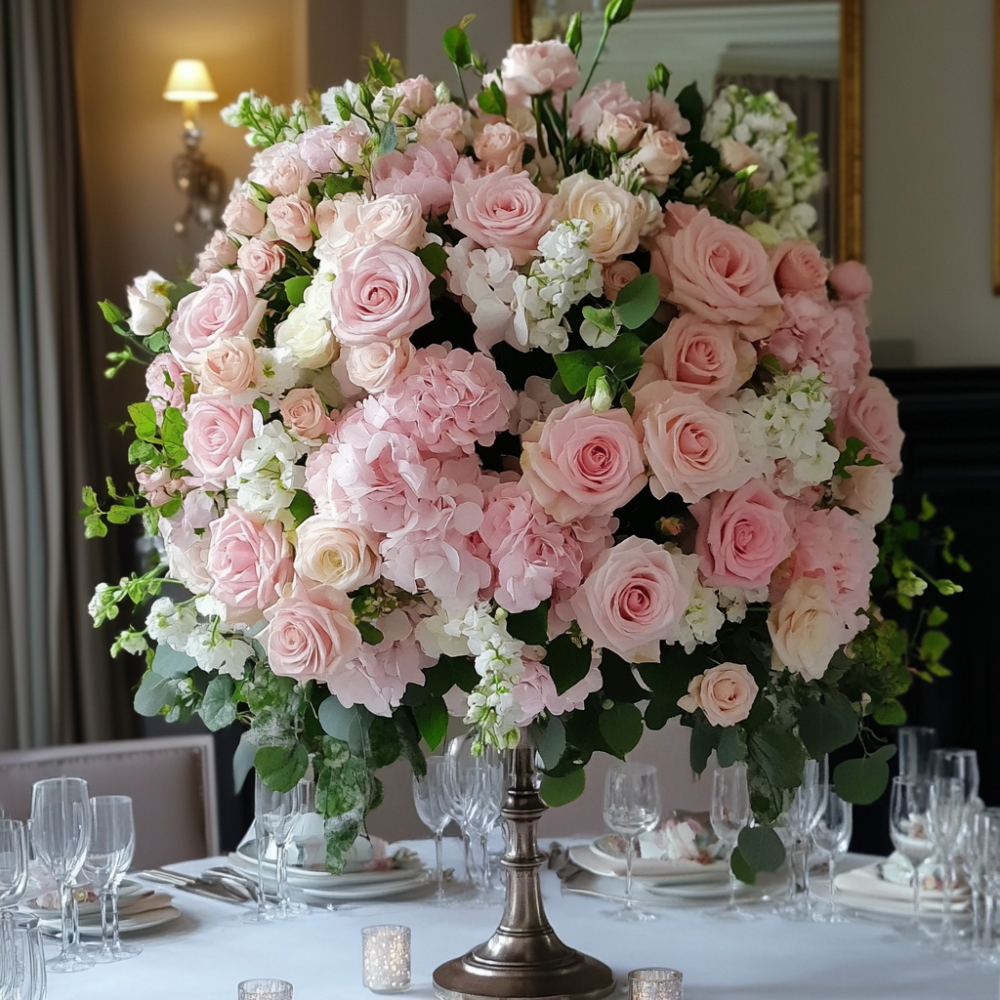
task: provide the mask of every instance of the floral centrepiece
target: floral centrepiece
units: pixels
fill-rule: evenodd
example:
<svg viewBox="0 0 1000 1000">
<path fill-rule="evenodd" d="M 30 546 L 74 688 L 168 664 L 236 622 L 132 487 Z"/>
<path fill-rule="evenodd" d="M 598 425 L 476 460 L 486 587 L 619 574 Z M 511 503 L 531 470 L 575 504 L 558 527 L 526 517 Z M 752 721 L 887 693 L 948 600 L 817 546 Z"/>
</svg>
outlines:
<svg viewBox="0 0 1000 1000">
<path fill-rule="evenodd" d="M 678 716 L 692 729 L 692 766 L 746 760 L 757 821 L 774 825 L 806 759 L 850 743 L 910 682 L 878 652 L 892 636 L 870 601 L 876 524 L 888 511 L 902 443 L 894 399 L 869 369 L 865 268 L 851 261 L 831 268 L 810 238 L 816 215 L 807 200 L 823 181 L 812 137 L 799 137 L 788 106 L 729 87 L 707 109 L 692 85 L 669 101 L 669 73 L 659 65 L 639 97 L 611 80 L 588 85 L 576 60 L 581 39 L 513 46 L 497 71 L 486 73 L 461 25 L 444 36 L 464 94 L 461 99 L 376 52 L 368 76 L 287 111 L 250 92 L 224 113 L 230 123 L 247 126 L 256 155 L 189 281 L 176 285 L 150 271 L 129 289 L 129 315 L 105 302 L 105 316 L 129 342 L 116 367 L 146 350 L 148 398 L 130 408 L 137 487 L 102 511 L 94 491 L 84 491 L 89 534 L 139 514 L 164 547 L 160 566 L 98 589 L 90 608 L 97 624 L 117 616 L 121 602 L 154 599 L 145 619 L 120 633 L 113 649 L 146 655 L 148 668 L 136 697 L 138 711 L 182 720 L 197 712 L 211 728 L 246 723 L 236 769 L 256 768 L 271 786 L 290 787 L 312 762 L 334 871 L 382 793 L 373 771 L 403 755 L 422 770 L 421 736 L 432 749 L 442 742 L 450 712 L 476 728 L 478 745 L 511 748 L 531 726 L 546 767 L 543 794 L 554 805 L 582 791 L 583 767 L 596 750 L 625 756 L 643 732 Z M 889 752 L 869 740 L 842 776 L 844 794 L 874 796 Z M 607 27 L 627 16 L 629 4 L 610 4 Z M 179 582 L 194 596 L 166 595 L 165 581 Z"/>
</svg>

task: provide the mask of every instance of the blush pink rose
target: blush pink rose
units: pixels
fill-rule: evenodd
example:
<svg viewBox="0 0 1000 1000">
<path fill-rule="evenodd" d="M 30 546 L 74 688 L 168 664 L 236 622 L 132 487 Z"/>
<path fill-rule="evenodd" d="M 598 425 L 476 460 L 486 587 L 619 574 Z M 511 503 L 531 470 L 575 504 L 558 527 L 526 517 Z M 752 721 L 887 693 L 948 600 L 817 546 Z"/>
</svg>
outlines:
<svg viewBox="0 0 1000 1000">
<path fill-rule="evenodd" d="M 254 436 L 254 416 L 256 412 L 251 405 L 237 406 L 223 398 L 197 396 L 191 403 L 186 413 L 187 425 L 184 435 L 184 445 L 189 454 L 187 462 L 193 474 L 200 477 L 203 484 L 223 488 L 227 479 L 235 470 L 235 460 L 239 457 L 244 443 Z"/>
<path fill-rule="evenodd" d="M 766 252 L 760 243 L 741 229 L 726 223 L 702 209 L 672 236 L 667 228 L 654 239 L 667 273 L 663 276 L 669 288 L 669 300 L 711 321 L 760 328 L 756 336 L 745 336 L 749 339 L 757 339 L 776 326 L 781 314 L 781 302 Z M 656 274 L 656 253 L 650 269 Z"/>
<path fill-rule="evenodd" d="M 676 102 L 667 100 L 660 92 L 654 90 L 642 104 L 642 112 L 644 119 L 662 130 L 671 132 L 678 136 L 685 135 L 690 131 L 690 123 L 681 113 Z"/>
<path fill-rule="evenodd" d="M 312 245 L 314 240 L 313 227 L 313 213 L 311 203 L 294 195 L 282 195 L 274 199 L 268 206 L 267 214 L 268 220 L 278 239 L 283 240 L 301 251 L 307 251 Z"/>
<path fill-rule="evenodd" d="M 255 379 L 257 368 L 257 357 L 253 345 L 243 337 L 236 337 L 225 340 L 218 340 L 204 350 L 199 371 L 199 393 L 214 395 L 235 395 L 246 391 Z"/>
<path fill-rule="evenodd" d="M 592 257 L 601 264 L 610 263 L 623 255 L 633 252 L 637 248 L 641 231 L 646 218 L 646 205 L 643 200 L 620 187 L 609 179 L 597 179 L 582 171 L 561 180 L 556 196 L 551 201 L 552 218 L 558 220 L 581 219 L 590 223 L 592 229 L 589 245 Z"/>
<path fill-rule="evenodd" d="M 292 430 L 295 435 L 304 440 L 317 441 L 329 431 L 331 424 L 324 405 L 317 391 L 311 387 L 293 389 L 280 400 L 279 407 L 283 422 Z"/>
<path fill-rule="evenodd" d="M 651 473 L 650 490 L 659 500 L 669 493 L 678 493 L 686 503 L 692 503 L 718 490 L 735 490 L 753 475 L 753 467 L 741 457 L 733 420 L 728 414 L 714 408 L 695 393 L 680 391 L 668 382 L 654 382 L 635 393 L 635 427 Z"/>
<path fill-rule="evenodd" d="M 223 221 L 229 230 L 244 236 L 253 236 L 257 234 L 263 229 L 266 219 L 264 213 L 257 204 L 245 195 L 237 194 L 230 199 L 223 213 Z"/>
<path fill-rule="evenodd" d="M 417 256 L 387 241 L 364 246 L 345 257 L 338 275 L 331 288 L 331 299 L 336 336 L 341 343 L 351 347 L 360 346 L 380 340 L 396 340 L 406 337 L 433 319 L 429 290 L 433 277 Z"/>
<path fill-rule="evenodd" d="M 631 159 L 632 163 L 641 167 L 647 182 L 655 186 L 665 186 L 683 163 L 690 158 L 685 146 L 672 132 L 661 130 L 648 126 L 643 134 L 639 143 L 639 148 Z"/>
<path fill-rule="evenodd" d="M 505 166 L 485 176 L 462 183 L 453 183 L 453 202 L 448 222 L 484 247 L 495 247 L 509 251 L 516 265 L 525 264 L 537 250 L 538 241 L 549 228 L 551 218 L 549 208 L 553 196 L 538 191 L 526 172 L 515 172 Z"/>
<path fill-rule="evenodd" d="M 310 167 L 300 155 L 300 148 L 296 142 L 286 140 L 262 149 L 254 156 L 253 165 L 248 175 L 248 180 L 264 187 L 273 194 L 282 195 L 296 195 L 311 181 L 318 177 L 318 171 Z"/>
<path fill-rule="evenodd" d="M 731 395 L 752 376 L 758 360 L 754 347 L 742 338 L 735 326 L 709 323 L 691 312 L 671 321 L 665 334 L 648 347 L 643 354 L 643 366 L 632 387 L 633 393 L 656 381 L 665 380 L 684 390 L 697 392 L 703 399 Z"/>
<path fill-rule="evenodd" d="M 153 470 L 147 466 L 141 465 L 135 471 L 135 477 L 141 492 L 151 507 L 160 507 L 170 499 L 171 494 L 167 487 L 173 486 L 176 491 L 181 485 L 180 480 L 175 484 L 169 468 L 163 467 Z"/>
<path fill-rule="evenodd" d="M 436 105 L 428 110 L 417 122 L 416 127 L 419 144 L 432 145 L 443 142 L 451 143 L 460 154 L 466 148 L 467 140 L 464 132 L 465 114 L 462 108 L 452 102 Z"/>
<path fill-rule="evenodd" d="M 808 680 L 818 680 L 822 678 L 836 650 L 851 637 L 841 623 L 826 587 L 820 580 L 805 577 L 795 581 L 779 602 L 773 603 L 768 618 L 768 628 L 772 641 L 772 666 L 776 669 L 786 668 Z"/>
<path fill-rule="evenodd" d="M 501 63 L 500 71 L 503 89 L 511 103 L 528 107 L 532 97 L 551 92 L 557 103 L 564 93 L 574 87 L 579 82 L 580 72 L 576 59 L 568 45 L 558 41 L 548 41 L 512 45 Z"/>
<path fill-rule="evenodd" d="M 349 597 L 344 594 L 325 588 L 307 589 L 301 585 L 266 611 L 268 624 L 258 637 L 267 652 L 269 667 L 275 675 L 292 677 L 301 683 L 310 680 L 325 682 L 348 661 L 359 653 L 362 645 L 361 635 L 353 622 Z"/>
<path fill-rule="evenodd" d="M 346 525 L 318 514 L 306 519 L 298 528 L 296 540 L 295 569 L 300 577 L 345 592 L 350 592 L 362 586 L 374 583 L 379 578 L 380 560 L 378 554 L 379 540 L 375 534 L 362 525 Z"/>
<path fill-rule="evenodd" d="M 616 152 L 623 152 L 631 149 L 638 141 L 644 129 L 643 124 L 627 114 L 615 114 L 604 111 L 595 138 L 596 143 L 605 149 L 610 150 L 613 146 Z"/>
<path fill-rule="evenodd" d="M 839 299 L 848 302 L 865 302 L 870 298 L 872 287 L 872 281 L 866 266 L 858 261 L 848 260 L 835 265 L 829 276 L 830 282 L 836 292 Z"/>
<path fill-rule="evenodd" d="M 249 276 L 255 294 L 259 292 L 272 277 L 285 266 L 286 259 L 284 253 L 278 245 L 254 237 L 240 247 L 236 256 L 236 262 L 244 274 Z"/>
<path fill-rule="evenodd" d="M 743 170 L 751 166 L 756 166 L 760 164 L 760 156 L 752 147 L 745 143 L 726 136 L 720 142 L 720 153 L 723 165 L 729 170 L 735 173 Z M 751 185 L 757 177 L 756 173 L 751 180 Z"/>
<path fill-rule="evenodd" d="M 293 552 L 278 521 L 263 521 L 231 504 L 226 511 L 210 526 L 211 538 L 206 566 L 212 580 L 211 593 L 230 608 L 239 611 L 259 609 L 265 611 L 277 602 L 284 586 L 293 580 Z"/>
<path fill-rule="evenodd" d="M 768 585 L 774 570 L 791 554 L 793 546 L 792 532 L 785 516 L 788 500 L 778 496 L 759 481 L 751 481 L 732 493 L 717 493 L 690 507 L 698 525 L 695 548 L 700 560 L 700 570 L 706 584 L 715 587 L 759 588 Z"/>
<path fill-rule="evenodd" d="M 452 193 L 452 180 L 459 163 L 459 155 L 451 142 L 437 142 L 432 145 L 422 144 L 411 145 L 405 153 L 394 151 L 378 159 L 373 167 L 371 177 L 374 193 L 378 196 L 386 194 L 415 194 L 420 200 L 423 213 L 437 215 L 446 213 L 451 205 Z"/>
<path fill-rule="evenodd" d="M 572 108 L 568 124 L 569 135 L 578 135 L 586 142 L 593 141 L 605 113 L 628 116 L 638 123 L 643 120 L 644 106 L 630 95 L 624 83 L 605 80 L 591 87 L 577 99 Z"/>
<path fill-rule="evenodd" d="M 411 369 L 415 353 L 413 346 L 407 338 L 393 341 L 378 341 L 354 347 L 345 348 L 344 353 L 346 372 L 348 378 L 352 384 L 371 393 L 380 393 L 390 386 L 393 381 Z"/>
<path fill-rule="evenodd" d="M 798 292 L 817 293 L 826 299 L 826 283 L 830 270 L 815 244 L 808 240 L 789 240 L 780 244 L 769 254 L 774 270 L 775 282 L 779 292 L 783 296 Z"/>
<path fill-rule="evenodd" d="M 507 167 L 514 171 L 521 171 L 525 145 L 524 136 L 510 125 L 502 121 L 488 123 L 475 138 L 473 146 L 476 157 L 492 172 L 502 167 Z"/>
<path fill-rule="evenodd" d="M 842 449 L 849 437 L 857 438 L 867 445 L 861 456 L 870 455 L 887 466 L 894 475 L 902 469 L 901 452 L 904 435 L 900 427 L 898 417 L 898 402 L 891 394 L 884 382 L 873 376 L 867 376 L 859 380 L 854 391 L 849 397 L 836 423 L 834 441 Z"/>
<path fill-rule="evenodd" d="M 536 422 L 522 437 L 522 464 L 524 482 L 549 515 L 562 524 L 589 515 L 608 515 L 637 495 L 646 481 L 642 454 L 630 419 L 624 410 L 616 409 L 594 413 L 588 400 L 563 405 L 553 410 L 543 424 Z"/>
<path fill-rule="evenodd" d="M 627 661 L 652 662 L 659 659 L 660 641 L 674 642 L 678 637 L 678 626 L 691 600 L 694 577 L 682 561 L 651 540 L 632 536 L 599 555 L 591 572 L 571 599 L 570 604 L 583 631 L 598 647 L 610 649 Z"/>
<path fill-rule="evenodd" d="M 635 263 L 625 260 L 615 260 L 615 261 L 602 265 L 602 272 L 603 291 L 606 298 L 613 302 L 616 300 L 619 291 L 632 280 L 640 275 L 641 271 Z"/>
<path fill-rule="evenodd" d="M 338 173 L 346 166 L 359 164 L 361 157 L 360 148 L 371 138 L 370 134 L 361 130 L 353 124 L 342 128 L 326 125 L 310 129 L 300 135 L 297 141 L 299 155 L 309 168 L 319 174 Z"/>
<path fill-rule="evenodd" d="M 237 248 L 232 239 L 222 230 L 216 230 L 205 248 L 199 255 L 197 263 L 197 270 L 203 278 L 237 262 Z M 132 321 L 133 328 L 137 328 L 134 317 Z"/>
<path fill-rule="evenodd" d="M 677 701 L 683 711 L 692 712 L 701 707 L 710 725 L 725 727 L 734 725 L 745 720 L 749 714 L 759 690 L 758 686 L 746 665 L 734 662 L 723 662 L 694 677 L 690 683 L 687 694 Z"/>
<path fill-rule="evenodd" d="M 399 89 L 402 93 L 403 99 L 400 105 L 400 110 L 412 117 L 418 117 L 425 114 L 437 104 L 434 84 L 425 76 L 421 74 L 415 77 L 406 79 L 400 82 Z"/>
<path fill-rule="evenodd" d="M 210 276 L 204 287 L 181 299 L 168 329 L 173 356 L 183 365 L 197 364 L 198 353 L 217 340 L 242 336 L 252 341 L 267 305 L 266 301 L 256 299 L 252 280 L 238 271 L 224 270 Z"/>
<path fill-rule="evenodd" d="M 421 213 L 420 200 L 413 194 L 383 195 L 373 200 L 360 203 L 357 207 L 357 219 L 354 237 L 359 244 L 371 244 L 385 239 L 404 249 L 413 251 L 427 242 L 426 223 Z"/>
<path fill-rule="evenodd" d="M 883 521 L 890 513 L 893 497 L 893 473 L 883 464 L 871 466 L 848 466 L 845 471 L 850 474 L 850 478 L 835 478 L 833 484 L 833 495 L 845 507 L 855 511 L 861 520 L 874 527 Z"/>
</svg>

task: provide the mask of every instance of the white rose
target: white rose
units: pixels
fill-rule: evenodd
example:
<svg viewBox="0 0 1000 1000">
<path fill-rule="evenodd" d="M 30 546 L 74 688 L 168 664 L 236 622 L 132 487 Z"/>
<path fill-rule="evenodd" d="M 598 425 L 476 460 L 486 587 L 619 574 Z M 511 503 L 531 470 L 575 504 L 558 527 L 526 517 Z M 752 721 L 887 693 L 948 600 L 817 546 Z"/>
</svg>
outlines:
<svg viewBox="0 0 1000 1000">
<path fill-rule="evenodd" d="M 361 346 L 347 348 L 345 361 L 347 376 L 352 384 L 371 393 L 381 392 L 406 371 L 414 356 L 414 350 L 408 338 L 394 341 L 379 341 Z"/>
<path fill-rule="evenodd" d="M 589 247 L 593 259 L 601 263 L 608 263 L 637 248 L 641 230 L 646 219 L 647 209 L 642 199 L 626 191 L 607 179 L 595 179 L 584 171 L 563 179 L 551 204 L 553 219 L 560 220 L 581 219 L 590 223 L 592 230 Z"/>
<path fill-rule="evenodd" d="M 285 348 L 290 352 L 292 361 L 299 367 L 313 369 L 325 367 L 335 358 L 335 344 L 330 323 L 331 311 L 329 297 L 329 283 L 320 276 L 305 291 L 303 303 L 293 309 L 285 320 L 278 324 L 275 330 L 275 345 L 279 348 Z"/>
<path fill-rule="evenodd" d="M 133 284 L 127 288 L 127 297 L 130 314 L 129 325 L 135 335 L 142 337 L 149 336 L 165 323 L 170 313 L 170 304 L 167 292 L 170 286 L 169 282 L 156 272 L 151 270 L 144 275 L 135 279 Z"/>
<path fill-rule="evenodd" d="M 195 541 L 187 547 L 182 547 L 165 536 L 164 543 L 167 555 L 169 576 L 181 581 L 188 590 L 195 594 L 207 592 L 213 582 L 206 565 L 210 539 L 210 533 L 206 532 L 199 536 L 195 536 Z"/>
<path fill-rule="evenodd" d="M 420 199 L 415 194 L 387 194 L 359 205 L 357 209 L 357 227 L 354 235 L 359 244 L 372 244 L 384 239 L 404 249 L 414 251 L 426 242 L 426 222 L 422 215 Z"/>
<path fill-rule="evenodd" d="M 333 519 L 317 515 L 307 519 L 298 527 L 295 560 L 295 572 L 300 576 L 345 592 L 354 590 L 378 579 L 380 570 L 380 559 L 377 554 L 378 538 L 362 526 L 343 524 Z"/>
<path fill-rule="evenodd" d="M 833 486 L 834 497 L 844 506 L 856 511 L 861 520 L 872 526 L 877 525 L 889 515 L 891 509 L 893 496 L 893 474 L 886 464 L 871 466 L 849 466 L 846 471 L 851 475 L 850 479 L 835 479 Z"/>
<path fill-rule="evenodd" d="M 243 337 L 215 341 L 206 348 L 201 360 L 199 387 L 200 392 L 215 395 L 234 395 L 245 391 L 254 380 L 256 371 L 256 354 L 253 345 Z"/>
<path fill-rule="evenodd" d="M 825 586 L 820 580 L 804 577 L 795 581 L 780 601 L 772 606 L 768 619 L 768 628 L 773 642 L 772 665 L 776 670 L 784 667 L 808 680 L 818 680 L 823 676 L 834 653 L 850 637 L 838 620 L 838 615 Z"/>
</svg>

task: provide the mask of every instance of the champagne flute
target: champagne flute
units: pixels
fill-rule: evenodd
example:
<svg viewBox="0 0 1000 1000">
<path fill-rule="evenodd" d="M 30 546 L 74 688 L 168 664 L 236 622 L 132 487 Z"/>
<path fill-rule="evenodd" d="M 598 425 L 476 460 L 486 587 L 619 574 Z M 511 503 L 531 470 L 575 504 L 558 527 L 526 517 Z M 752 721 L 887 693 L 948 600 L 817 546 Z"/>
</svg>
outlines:
<svg viewBox="0 0 1000 1000">
<path fill-rule="evenodd" d="M 716 770 L 713 775 L 713 783 L 710 818 L 712 827 L 717 836 L 727 847 L 730 864 L 729 878 L 730 882 L 729 904 L 723 909 L 712 913 L 714 917 L 744 920 L 755 919 L 754 915 L 739 907 L 736 902 L 737 877 L 732 870 L 732 854 L 735 849 L 740 831 L 750 823 L 752 815 L 746 776 L 746 767 L 742 764 L 735 764 L 729 767 Z"/>
<path fill-rule="evenodd" d="M 31 814 L 31 837 L 35 855 L 59 886 L 62 921 L 62 945 L 59 955 L 49 960 L 49 971 L 65 973 L 81 971 L 93 966 L 93 960 L 73 951 L 71 944 L 71 885 L 81 869 L 85 858 L 90 835 L 90 814 L 87 782 L 78 778 L 60 777 L 39 781 L 33 786 Z"/>
<path fill-rule="evenodd" d="M 929 776 L 932 781 L 936 779 L 951 779 L 959 781 L 963 788 L 963 793 L 967 803 L 977 797 L 979 788 L 979 771 L 977 755 L 975 750 L 960 748 L 941 748 L 931 752 L 931 772 Z"/>
<path fill-rule="evenodd" d="M 123 829 L 125 847 L 117 854 L 114 872 L 110 888 L 112 941 L 111 950 L 116 961 L 128 960 L 142 954 L 142 946 L 137 944 L 123 944 L 120 939 L 119 914 L 119 891 L 122 880 L 131 867 L 135 850 L 135 833 L 134 818 L 131 799 L 126 796 L 120 796 L 121 801 L 116 804 L 117 821 Z"/>
<path fill-rule="evenodd" d="M 930 782 L 928 804 L 928 832 L 936 853 L 942 862 L 943 902 L 941 929 L 941 944 L 947 952 L 957 949 L 954 932 L 952 901 L 956 876 L 955 853 L 966 823 L 968 802 L 967 791 L 968 786 L 962 778 L 939 778 Z"/>
<path fill-rule="evenodd" d="M 278 792 L 268 787 L 257 774 L 255 790 L 255 802 L 257 815 L 261 818 L 263 827 L 276 845 L 277 914 L 279 918 L 289 919 L 297 915 L 300 910 L 293 906 L 288 894 L 286 860 L 287 847 L 291 840 L 296 819 L 300 813 L 301 798 L 298 786 L 286 792 Z"/>
<path fill-rule="evenodd" d="M 912 881 L 914 903 L 912 928 L 918 934 L 922 933 L 920 914 L 921 884 L 920 866 L 933 854 L 933 845 L 928 834 L 927 819 L 929 804 L 929 786 L 927 782 L 909 781 L 900 776 L 893 778 L 890 802 L 890 837 L 895 848 L 910 864 L 913 870 Z"/>
<path fill-rule="evenodd" d="M 655 829 L 660 819 L 661 805 L 656 768 L 650 765 L 628 762 L 618 762 L 607 771 L 604 795 L 603 815 L 606 824 L 614 832 L 622 835 L 625 841 L 626 869 L 626 889 L 623 907 L 607 914 L 616 919 L 628 921 L 655 919 L 656 915 L 634 908 L 632 896 L 632 873 L 635 838 L 640 834 Z"/>
<path fill-rule="evenodd" d="M 785 826 L 791 849 L 791 880 L 788 900 L 779 912 L 780 916 L 792 920 L 809 920 L 812 916 L 809 892 L 809 872 L 808 859 L 812 831 L 819 819 L 821 806 L 820 787 L 826 781 L 827 762 L 825 757 L 822 763 L 812 759 L 806 759 L 799 788 L 786 794 Z"/>
<path fill-rule="evenodd" d="M 495 900 L 490 896 L 490 866 L 487 846 L 490 833 L 500 818 L 501 800 L 504 789 L 504 769 L 497 751 L 487 747 L 481 756 L 473 758 L 463 771 L 466 801 L 466 821 L 470 836 L 475 835 L 479 838 L 481 870 L 475 905 L 492 905 Z"/>
<path fill-rule="evenodd" d="M 844 922 L 845 918 L 837 913 L 835 905 L 835 868 L 837 859 L 848 850 L 853 831 L 853 812 L 851 804 L 846 802 L 837 795 L 832 785 L 827 784 L 820 786 L 820 797 L 822 804 L 818 821 L 812 831 L 812 843 L 827 857 L 829 885 L 829 909 L 826 917 L 815 917 L 826 922 Z"/>
<path fill-rule="evenodd" d="M 27 885 L 28 865 L 28 850 L 24 824 L 16 820 L 0 818 L 0 997 L 6 996 L 16 985 L 16 966 L 13 961 L 15 937 L 15 918 L 14 909 L 23 897 Z"/>
<path fill-rule="evenodd" d="M 109 900 L 124 856 L 129 850 L 134 834 L 131 817 L 131 799 L 125 796 L 98 796 L 90 799 L 91 822 L 91 838 L 82 870 L 98 894 L 101 913 L 101 944 L 86 948 L 87 955 L 96 962 L 112 962 L 119 960 L 119 955 L 111 945 L 108 916 Z"/>
<path fill-rule="evenodd" d="M 435 843 L 436 864 L 435 871 L 437 886 L 435 901 L 439 905 L 445 902 L 445 894 L 443 885 L 442 839 L 444 830 L 451 818 L 445 807 L 443 785 L 446 760 L 443 755 L 429 756 L 426 761 L 427 770 L 424 778 L 413 777 L 413 787 L 414 801 L 419 818 L 431 832 Z"/>
</svg>

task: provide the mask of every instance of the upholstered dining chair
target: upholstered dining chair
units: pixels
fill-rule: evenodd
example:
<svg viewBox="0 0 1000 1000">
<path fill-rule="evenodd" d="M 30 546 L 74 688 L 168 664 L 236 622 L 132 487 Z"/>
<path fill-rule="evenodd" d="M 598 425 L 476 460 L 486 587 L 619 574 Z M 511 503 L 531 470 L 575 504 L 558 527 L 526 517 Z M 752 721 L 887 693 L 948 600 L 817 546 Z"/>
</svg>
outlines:
<svg viewBox="0 0 1000 1000">
<path fill-rule="evenodd" d="M 87 780 L 91 795 L 122 794 L 132 797 L 136 832 L 135 868 L 148 868 L 188 859 L 219 854 L 218 812 L 213 742 L 210 735 L 186 735 L 136 740 L 61 746 L 27 750 L 0 752 L 0 802 L 10 817 L 26 819 L 30 812 L 32 785 L 40 779 L 61 776 L 76 776 Z"/>
</svg>

